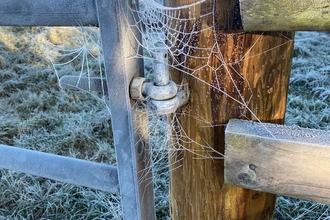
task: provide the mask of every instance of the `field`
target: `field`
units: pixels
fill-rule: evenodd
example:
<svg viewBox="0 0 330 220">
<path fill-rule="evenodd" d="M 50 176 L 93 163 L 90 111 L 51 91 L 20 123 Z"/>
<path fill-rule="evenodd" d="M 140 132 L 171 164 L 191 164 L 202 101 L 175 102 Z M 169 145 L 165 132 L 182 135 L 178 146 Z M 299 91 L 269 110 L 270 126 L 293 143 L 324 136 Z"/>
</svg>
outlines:
<svg viewBox="0 0 330 220">
<path fill-rule="evenodd" d="M 100 74 L 100 55 L 98 46 L 98 30 L 93 28 L 88 29 L 80 28 L 21 28 L 1 27 L 0 32 L 0 144 L 10 145 L 84 159 L 109 164 L 115 164 L 114 150 L 112 141 L 111 120 L 107 106 L 107 95 L 87 92 L 76 92 L 60 89 L 58 85 L 58 77 L 65 75 L 77 75 L 81 74 L 84 58 L 88 59 L 88 73 L 92 76 Z M 0 219 L 121 219 L 120 198 L 116 195 L 83 187 L 58 182 L 51 180 L 3 169 L 0 172 Z M 297 32 L 296 36 L 294 58 L 287 109 L 286 124 L 328 130 L 330 129 L 330 38 L 327 33 L 307 32 Z M 276 219 L 330 219 L 329 206 L 279 196 L 276 209 Z M 168 219 L 169 214 L 167 194 L 168 190 L 167 181 L 169 177 L 161 173 L 155 178 L 156 186 L 156 206 L 158 219 Z M 87 46 L 91 54 L 83 55 Z M 150 67 L 147 63 L 145 71 L 150 71 Z"/>
</svg>

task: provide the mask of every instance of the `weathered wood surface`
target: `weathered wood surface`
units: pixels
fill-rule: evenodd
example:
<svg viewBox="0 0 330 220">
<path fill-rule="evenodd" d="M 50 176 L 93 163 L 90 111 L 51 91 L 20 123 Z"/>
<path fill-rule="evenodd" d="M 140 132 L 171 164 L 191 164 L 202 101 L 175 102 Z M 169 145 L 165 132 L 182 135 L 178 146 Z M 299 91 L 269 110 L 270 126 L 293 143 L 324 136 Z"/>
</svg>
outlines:
<svg viewBox="0 0 330 220">
<path fill-rule="evenodd" d="M 260 191 L 279 194 L 330 204 L 330 132 L 326 131 L 307 129 L 269 124 L 233 119 L 228 123 L 225 134 L 226 135 L 225 166 L 225 182 L 232 185 Z"/>
<path fill-rule="evenodd" d="M 33 175 L 37 175 L 42 177 L 73 184 L 84 186 L 116 193 L 119 191 L 117 168 L 114 166 L 73 158 L 35 151 L 22 148 L 3 145 L 0 144 L 0 169 L 8 169 Z"/>
<path fill-rule="evenodd" d="M 242 14 L 243 26 L 245 31 L 304 31 L 330 31 L 330 1 L 326 0 L 249 0 L 240 0 L 241 16 Z"/>
<path fill-rule="evenodd" d="M 128 2 L 120 0 L 96 0 L 97 8 L 102 44 L 105 70 L 109 97 L 110 109 L 116 155 L 122 207 L 123 207 L 123 219 L 146 220 L 152 220 L 156 219 L 154 199 L 154 188 L 152 182 L 152 165 L 149 153 L 147 124 L 148 120 L 147 115 L 141 111 L 133 107 L 134 104 L 130 98 L 129 93 L 129 84 L 134 76 L 138 76 L 143 74 L 143 63 L 142 59 L 126 59 L 131 55 L 137 53 L 139 49 L 136 39 L 141 37 L 136 29 L 128 27 L 128 23 L 133 24 L 134 20 L 133 16 L 128 8 Z"/>
<path fill-rule="evenodd" d="M 248 100 L 248 107 L 260 120 L 275 123 L 283 123 L 291 64 L 293 48 L 293 32 L 272 32 L 264 34 L 260 32 L 246 33 L 242 31 L 238 18 L 232 16 L 239 14 L 235 1 L 216 1 L 214 6 L 212 0 L 207 0 L 202 4 L 196 6 L 192 11 L 205 30 L 212 25 L 212 15 L 199 20 L 199 15 L 214 10 L 219 17 L 216 27 L 204 31 L 197 38 L 199 47 L 215 49 L 207 55 L 213 54 L 208 61 L 211 66 L 205 66 L 205 59 L 198 58 L 207 56 L 206 51 L 196 50 L 186 59 L 185 66 L 192 69 L 197 69 L 193 76 L 171 69 L 172 76 L 179 84 L 183 78 L 189 84 L 190 92 L 190 102 L 183 110 L 188 114 L 178 114 L 181 132 L 189 138 L 182 137 L 182 141 L 176 145 L 176 154 L 171 154 L 171 177 L 170 190 L 172 219 L 176 220 L 189 219 L 248 219 L 259 220 L 272 219 L 275 205 L 276 195 L 258 192 L 224 184 L 224 162 L 216 152 L 224 153 L 224 126 L 230 118 L 245 118 L 256 119 L 247 109 L 247 107 L 231 98 Z M 178 6 L 190 4 L 197 1 L 189 0 L 165 0 L 166 6 Z M 189 16 L 187 11 L 181 11 L 181 17 Z M 201 145 L 208 147 L 203 152 Z M 219 90 L 226 91 L 228 95 L 224 94 Z M 219 47 L 213 47 L 217 42 Z"/>
<path fill-rule="evenodd" d="M 20 0 L 0 0 L 0 26 L 98 26 L 95 3 L 94 0 Z"/>
</svg>

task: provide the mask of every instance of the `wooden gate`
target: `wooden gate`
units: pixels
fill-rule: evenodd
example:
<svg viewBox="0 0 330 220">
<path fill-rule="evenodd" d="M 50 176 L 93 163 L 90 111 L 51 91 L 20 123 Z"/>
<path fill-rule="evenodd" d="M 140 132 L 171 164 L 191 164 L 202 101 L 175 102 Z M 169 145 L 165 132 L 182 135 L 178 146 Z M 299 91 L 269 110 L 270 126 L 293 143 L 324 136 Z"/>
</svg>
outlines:
<svg viewBox="0 0 330 220">
<path fill-rule="evenodd" d="M 136 59 L 123 59 L 132 50 L 137 50 L 135 38 L 140 38 L 137 30 L 127 32 L 127 22 L 133 19 L 127 7 L 137 8 L 137 2 L 133 0 L 124 1 L 118 0 L 42 0 L 36 1 L 0 0 L 0 26 L 60 26 L 91 25 L 100 27 L 103 48 L 108 91 L 111 108 L 112 122 L 117 161 L 117 167 L 0 145 L 0 167 L 34 174 L 58 180 L 109 191 L 120 191 L 122 199 L 124 219 L 139 219 L 150 220 L 155 218 L 153 184 L 148 184 L 152 174 L 150 169 L 144 169 L 151 166 L 147 145 L 136 129 L 138 121 L 133 120 L 140 113 L 133 111 L 129 90 L 129 85 L 134 77 L 143 76 L 142 63 Z M 171 210 L 173 219 L 272 219 L 276 195 L 252 190 L 261 190 L 272 193 L 286 193 L 288 188 L 269 184 L 267 172 L 273 164 L 264 167 L 262 159 L 265 150 L 264 145 L 269 146 L 278 141 L 252 132 L 244 131 L 238 132 L 237 129 L 246 126 L 256 128 L 260 125 L 236 121 L 230 122 L 225 135 L 225 127 L 215 126 L 201 130 L 198 120 L 184 115 L 180 118 L 183 129 L 193 137 L 206 140 L 217 151 L 225 153 L 225 140 L 227 145 L 225 160 L 194 160 L 187 150 L 179 165 L 171 173 Z M 282 43 L 285 38 L 293 41 L 280 48 L 275 48 L 272 53 L 255 60 L 254 63 L 243 62 L 236 68 L 259 96 L 252 97 L 249 108 L 260 110 L 252 116 L 264 122 L 283 123 L 293 49 L 294 30 L 329 30 L 330 18 L 329 14 L 330 2 L 325 0 L 300 1 L 291 7 L 289 12 L 282 10 L 288 6 L 288 1 L 240 0 L 204 0 L 195 14 L 206 10 L 211 11 L 218 15 L 217 21 L 220 29 L 212 30 L 195 40 L 212 47 L 216 35 L 226 40 L 220 47 L 222 53 L 228 54 L 226 62 L 238 61 L 238 56 L 232 49 L 239 44 L 249 49 L 256 38 L 262 39 L 257 47 L 250 52 L 250 57 L 267 47 L 273 48 Z M 230 118 L 240 118 L 239 104 L 209 88 L 201 85 L 192 77 L 188 78 L 192 101 L 188 107 L 193 114 L 206 118 L 214 124 L 227 124 Z M 165 5 L 175 7 L 196 2 L 195 0 L 165 0 Z M 212 84 L 214 74 L 206 69 L 198 72 L 205 82 Z M 321 195 L 316 193 L 310 198 L 318 201 L 329 202 L 328 190 L 324 190 L 323 199 L 318 199 Z M 200 62 L 197 58 L 187 61 L 186 66 L 193 69 Z M 250 144 L 259 155 L 245 153 L 250 148 L 240 148 Z M 300 190 L 287 194 L 307 197 Z M 318 146 L 320 154 L 328 151 L 327 146 Z M 270 32 L 263 34 L 256 31 L 282 31 L 279 38 L 278 33 Z M 230 88 L 232 82 L 228 80 L 223 84 L 224 88 Z M 173 78 L 180 77 L 180 71 L 172 71 Z M 224 79 L 224 69 L 215 73 Z M 315 146 L 303 148 L 306 152 L 315 150 Z M 271 81 L 273 93 L 265 89 Z M 194 144 L 189 143 L 184 147 L 193 150 Z M 284 148 L 295 149 L 299 142 Z M 215 57 L 212 61 L 214 66 L 220 65 Z M 189 16 L 183 8 L 181 17 Z M 284 149 L 279 147 L 271 149 L 279 152 Z M 205 94 L 212 94 L 210 98 L 205 100 Z M 328 164 L 328 156 L 321 164 Z M 65 168 L 66 172 L 58 172 L 59 168 Z M 218 105 L 223 106 L 224 111 L 219 111 Z M 197 107 L 203 102 L 205 109 Z M 203 26 L 213 21 L 205 20 Z M 285 169 L 278 164 L 277 169 Z M 250 72 L 259 72 L 255 76 Z M 278 77 L 272 77 L 275 71 Z M 228 94 L 234 97 L 238 94 Z M 292 168 L 294 173 L 298 169 Z M 228 185 L 233 184 L 240 187 Z"/>
</svg>

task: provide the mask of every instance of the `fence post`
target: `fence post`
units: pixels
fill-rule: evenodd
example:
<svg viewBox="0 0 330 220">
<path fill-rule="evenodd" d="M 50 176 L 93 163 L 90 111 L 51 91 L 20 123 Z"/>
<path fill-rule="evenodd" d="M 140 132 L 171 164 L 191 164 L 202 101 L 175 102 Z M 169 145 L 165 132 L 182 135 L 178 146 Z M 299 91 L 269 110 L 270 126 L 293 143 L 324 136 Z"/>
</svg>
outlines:
<svg viewBox="0 0 330 220">
<path fill-rule="evenodd" d="M 196 158 L 196 154 L 190 153 L 202 149 L 198 145 L 207 145 L 216 151 L 224 153 L 224 133 L 225 125 L 229 119 L 241 117 L 275 123 L 283 123 L 286 105 L 289 77 L 293 52 L 293 32 L 273 32 L 265 33 L 251 32 L 247 33 L 243 32 L 240 21 L 239 8 L 235 0 L 206 0 L 205 2 L 195 7 L 193 11 L 204 30 L 202 34 L 198 35 L 198 44 L 202 47 L 214 48 L 216 41 L 218 45 L 214 50 L 210 50 L 209 68 L 203 68 L 195 71 L 193 76 L 185 75 L 171 68 L 172 79 L 186 77 L 190 90 L 190 103 L 186 111 L 190 114 L 180 114 L 179 119 L 184 134 L 186 134 L 193 140 L 179 143 L 189 150 L 182 150 L 170 158 L 172 166 L 170 188 L 172 220 L 188 219 L 258 219 L 262 220 L 272 219 L 275 205 L 276 195 L 253 191 L 224 184 L 224 159 L 212 159 L 209 152 L 205 152 L 206 159 Z M 196 50 L 185 60 L 185 68 L 190 69 L 199 68 L 204 65 L 199 57 L 207 54 L 197 54 L 200 50 Z M 175 7 L 194 3 L 197 0 L 165 0 L 165 5 Z M 232 99 L 242 100 L 242 96 L 244 100 L 249 100 L 248 108 L 252 110 L 252 115 L 243 104 Z M 199 20 L 198 15 L 206 12 L 215 12 L 208 19 L 204 17 Z M 181 18 L 190 17 L 189 13 L 183 9 L 180 14 Z M 208 126 L 199 119 L 205 120 L 213 126 Z M 226 91 L 227 95 L 223 94 L 219 89 Z M 212 24 L 213 28 L 205 29 Z M 213 19 L 218 22 L 213 25 Z M 217 89 L 206 84 L 214 85 Z M 212 156 L 219 157 L 216 153 Z"/>
</svg>

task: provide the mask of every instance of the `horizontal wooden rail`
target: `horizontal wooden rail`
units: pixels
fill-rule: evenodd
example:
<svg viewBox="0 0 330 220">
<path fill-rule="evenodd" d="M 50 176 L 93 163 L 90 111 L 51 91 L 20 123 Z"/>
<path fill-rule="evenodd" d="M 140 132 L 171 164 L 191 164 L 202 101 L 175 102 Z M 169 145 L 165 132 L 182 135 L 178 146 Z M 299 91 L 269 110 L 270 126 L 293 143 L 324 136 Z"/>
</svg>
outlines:
<svg viewBox="0 0 330 220">
<path fill-rule="evenodd" d="M 115 166 L 67 157 L 20 148 L 3 145 L 0 145 L 0 169 L 4 169 L 3 168 L 26 173 L 64 182 L 93 188 L 111 192 L 119 192 L 117 169 Z"/>
<path fill-rule="evenodd" d="M 95 1 L 93 0 L 20 0 L 0 0 L 0 26 L 96 26 L 98 25 Z"/>
<path fill-rule="evenodd" d="M 240 6 L 244 30 L 249 31 L 304 31 L 330 31 L 330 0 L 275 0 L 240 0 Z"/>
<path fill-rule="evenodd" d="M 280 194 L 330 204 L 330 132 L 326 131 L 307 129 L 270 124 L 259 123 L 248 121 L 233 119 L 227 125 L 225 136 L 226 145 L 225 156 L 225 182 L 228 184 L 250 189 L 277 194 Z"/>
</svg>

